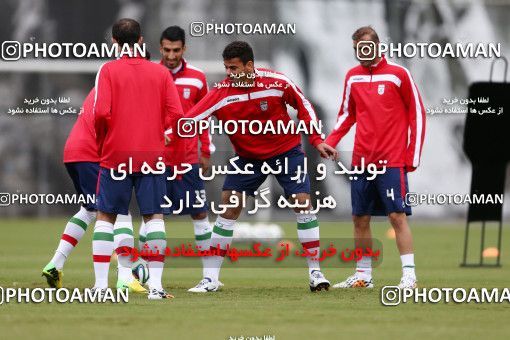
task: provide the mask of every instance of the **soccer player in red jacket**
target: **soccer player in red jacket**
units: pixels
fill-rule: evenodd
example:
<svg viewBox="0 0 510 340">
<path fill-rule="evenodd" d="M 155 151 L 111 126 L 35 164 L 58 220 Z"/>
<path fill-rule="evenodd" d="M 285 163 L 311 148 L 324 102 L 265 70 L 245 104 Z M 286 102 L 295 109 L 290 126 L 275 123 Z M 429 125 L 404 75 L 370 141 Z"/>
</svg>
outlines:
<svg viewBox="0 0 510 340">
<path fill-rule="evenodd" d="M 288 104 L 296 109 L 298 118 L 306 122 L 317 120 L 313 107 L 291 80 L 284 75 L 270 70 L 255 68 L 253 50 L 247 42 L 237 41 L 226 46 L 222 54 L 227 76 L 221 85 L 212 90 L 185 115 L 196 121 L 206 119 L 213 115 L 220 121 L 257 120 L 264 124 L 270 121 L 287 123 L 291 121 L 286 106 Z M 287 160 L 289 171 L 274 175 L 283 188 L 285 194 L 292 201 L 297 201 L 302 204 L 310 201 L 310 181 L 307 174 L 297 179 L 293 179 L 299 166 L 303 169 L 304 163 L 304 154 L 301 148 L 301 136 L 297 134 L 261 134 L 241 133 L 240 130 L 229 137 L 239 158 L 236 162 L 237 166 L 242 169 L 250 163 L 253 167 L 253 174 L 228 174 L 223 185 L 222 204 L 228 204 L 233 194 L 240 198 L 242 192 L 252 196 L 268 176 L 260 170 L 264 161 L 274 168 L 279 164 L 284 164 Z M 231 244 L 234 226 L 243 208 L 240 204 L 229 208 L 218 217 L 214 225 L 209 247 L 221 255 L 205 257 L 204 279 L 188 291 L 202 293 L 216 291 L 220 287 L 219 274 L 227 248 Z M 304 248 L 309 249 L 312 253 L 319 250 L 319 228 L 317 217 L 311 213 L 301 213 L 299 208 L 295 208 L 299 238 Z M 328 289 L 330 284 L 320 270 L 319 261 L 311 257 L 307 257 L 309 271 L 310 287 L 312 291 Z M 318 133 L 310 133 L 309 140 L 324 158 L 336 157 L 336 150 L 326 144 Z M 221 249 L 215 249 L 218 244 Z"/>
<path fill-rule="evenodd" d="M 66 141 L 63 154 L 63 161 L 76 190 L 79 195 L 95 195 L 96 191 L 99 172 L 99 163 L 100 157 L 95 132 L 93 107 L 95 95 L 95 88 L 93 88 L 86 97 L 79 115 Z M 67 223 L 57 248 L 51 260 L 43 269 L 42 274 L 46 279 L 50 287 L 57 288 L 62 288 L 63 268 L 71 253 L 80 241 L 89 226 L 96 218 L 97 208 L 96 203 L 83 205 L 79 211 Z M 128 212 L 128 215 L 118 215 L 114 227 L 114 250 L 127 245 L 134 246 L 132 218 Z M 146 292 L 144 288 L 133 281 L 127 287 L 123 287 L 125 283 L 118 280 L 116 288 L 128 288 L 132 292 Z M 129 270 L 128 258 L 118 256 L 118 270 L 121 272 Z"/>
<path fill-rule="evenodd" d="M 149 274 L 149 299 L 162 299 L 172 297 L 163 288 L 161 282 L 166 244 L 166 236 L 163 215 L 166 211 L 161 206 L 164 202 L 166 175 L 160 172 L 160 161 L 165 159 L 165 140 L 164 133 L 173 127 L 173 122 L 183 116 L 182 109 L 172 77 L 165 67 L 151 62 L 140 56 L 126 55 L 116 60 L 105 63 L 98 72 L 96 79 L 96 95 L 94 103 L 95 129 L 101 156 L 99 177 L 97 191 L 97 221 L 94 229 L 93 244 L 94 269 L 96 278 L 95 289 L 104 290 L 108 285 L 108 274 L 110 258 L 113 251 L 113 225 L 118 214 L 127 214 L 132 193 L 134 189 L 140 211 L 146 224 L 147 243 L 152 250 L 159 251 L 159 255 L 151 256 L 148 262 Z M 134 19 L 121 19 L 112 26 L 112 41 L 123 47 L 125 43 L 131 48 L 142 42 L 140 26 Z M 119 269 L 119 279 L 125 281 L 133 280 L 130 269 L 126 268 L 123 278 Z M 119 165 L 129 169 L 128 173 L 120 173 Z M 143 167 L 153 169 L 150 173 L 142 172 Z"/>
<path fill-rule="evenodd" d="M 203 247 L 210 237 L 212 229 L 208 219 L 206 202 L 202 207 L 195 208 L 191 206 L 196 203 L 196 198 L 200 197 L 205 201 L 206 195 L 204 182 L 199 175 L 199 167 L 205 173 L 209 167 L 211 154 L 215 150 L 208 129 L 192 138 L 182 138 L 176 132 L 170 135 L 171 140 L 166 149 L 167 176 L 172 176 L 174 166 L 181 166 L 176 161 L 175 154 L 183 154 L 184 163 L 192 165 L 192 169 L 180 178 L 166 182 L 167 188 L 167 196 L 174 204 L 170 208 L 173 213 L 180 205 L 178 201 L 182 201 L 184 206 L 179 215 L 190 215 L 194 226 L 195 240 L 197 247 Z M 208 88 L 204 72 L 188 63 L 183 57 L 186 50 L 185 37 L 185 32 L 180 26 L 170 26 L 163 31 L 160 38 L 160 51 L 162 58 L 160 63 L 166 67 L 174 80 L 184 112 L 187 112 L 207 94 Z M 144 244 L 146 237 L 145 227 L 144 223 L 140 229 L 140 247 Z M 186 202 L 187 192 L 190 201 Z M 200 155 L 199 152 L 199 140 L 200 142 Z M 185 205 L 189 202 L 190 206 Z"/>
<path fill-rule="evenodd" d="M 72 180 L 77 193 L 80 195 L 95 195 L 98 175 L 99 171 L 99 156 L 95 138 L 93 108 L 95 92 L 93 88 L 87 96 L 83 103 L 82 110 L 67 139 L 64 149 L 63 160 L 68 173 Z M 42 274 L 46 279 L 50 287 L 58 288 L 62 288 L 62 272 L 65 261 L 84 234 L 87 228 L 96 218 L 96 203 L 88 204 L 83 205 L 77 213 L 68 221 L 58 246 L 53 257 L 43 270 Z"/>
<path fill-rule="evenodd" d="M 369 60 L 360 60 L 360 65 L 349 70 L 345 78 L 343 98 L 336 125 L 325 142 L 334 148 L 356 122 L 356 131 L 352 161 L 352 166 L 359 166 L 363 157 L 366 164 L 373 163 L 380 165 L 379 161 L 386 161 L 386 172 L 369 181 L 366 173 L 351 181 L 351 196 L 355 238 L 358 245 L 371 247 L 371 237 L 370 222 L 371 216 L 387 216 L 396 233 L 396 241 L 401 257 L 403 272 L 399 288 L 416 288 L 416 279 L 412 237 L 406 216 L 411 214 L 411 207 L 405 203 L 405 196 L 408 191 L 407 173 L 413 171 L 419 166 L 425 131 L 425 112 L 421 98 L 416 85 L 407 69 L 387 61 L 385 57 L 377 55 L 377 50 L 370 47 L 377 46 L 379 39 L 374 29 L 368 26 L 359 28 L 352 36 L 354 47 L 358 56 Z M 373 287 L 371 257 L 364 256 L 357 264 L 356 273 L 336 285 L 332 288 Z"/>
</svg>

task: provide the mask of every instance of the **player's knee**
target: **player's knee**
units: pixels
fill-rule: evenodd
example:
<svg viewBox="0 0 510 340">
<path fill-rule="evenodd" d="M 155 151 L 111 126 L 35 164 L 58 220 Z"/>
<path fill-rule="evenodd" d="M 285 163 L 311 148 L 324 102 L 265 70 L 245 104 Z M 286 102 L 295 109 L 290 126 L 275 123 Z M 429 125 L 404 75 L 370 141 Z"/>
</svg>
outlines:
<svg viewBox="0 0 510 340">
<path fill-rule="evenodd" d="M 203 211 L 205 212 L 196 213 L 198 214 L 191 215 L 191 218 L 194 220 L 202 220 L 206 218 L 207 216 L 207 212 Z"/>
<path fill-rule="evenodd" d="M 117 215 L 100 211 L 98 211 L 97 216 L 97 220 L 109 222 L 109 223 L 114 224 L 116 220 Z"/>
<path fill-rule="evenodd" d="M 243 209 L 241 196 L 242 198 L 242 193 L 237 193 L 233 194 L 232 191 L 223 191 L 222 194 L 222 204 L 227 204 L 231 206 L 222 214 L 221 215 L 223 218 L 230 219 L 234 220 L 238 218 Z M 236 206 L 232 206 L 231 196 L 234 196 L 232 195 L 237 195 L 239 199 L 238 200 L 238 205 Z"/>
<path fill-rule="evenodd" d="M 313 208 L 310 202 L 310 195 L 307 193 L 299 193 L 294 195 L 296 196 L 294 197 L 290 197 L 289 199 L 292 203 L 296 203 L 300 206 L 308 205 L 307 206 L 306 210 Z M 297 213 L 301 212 L 304 208 L 294 208 L 296 209 L 292 209 Z"/>
<path fill-rule="evenodd" d="M 406 217 L 405 213 L 399 213 L 395 212 L 389 214 L 388 217 L 392 226 L 396 229 L 400 229 L 405 227 L 406 225 Z"/>
<path fill-rule="evenodd" d="M 143 215 L 143 221 L 146 223 L 154 219 L 163 220 L 163 214 L 149 214 L 147 215 Z"/>
<path fill-rule="evenodd" d="M 232 191 L 226 190 L 228 191 L 222 191 L 221 200 L 222 200 L 222 204 L 229 204 L 231 201 L 231 196 L 241 194 L 237 193 L 233 193 Z"/>
<path fill-rule="evenodd" d="M 352 217 L 353 219 L 354 225 L 356 229 L 366 229 L 370 228 L 370 215 L 364 216 L 353 215 Z"/>
<path fill-rule="evenodd" d="M 237 220 L 240 215 L 241 211 L 242 211 L 242 207 L 238 207 L 234 208 L 229 208 L 224 212 L 226 213 L 221 214 L 221 217 L 231 220 Z"/>
</svg>

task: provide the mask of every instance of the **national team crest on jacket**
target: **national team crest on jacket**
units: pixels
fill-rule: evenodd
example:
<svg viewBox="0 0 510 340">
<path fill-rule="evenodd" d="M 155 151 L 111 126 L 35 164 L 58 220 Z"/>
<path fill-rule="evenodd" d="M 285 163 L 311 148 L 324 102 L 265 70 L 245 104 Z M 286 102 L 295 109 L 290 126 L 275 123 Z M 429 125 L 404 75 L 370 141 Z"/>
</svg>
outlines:
<svg viewBox="0 0 510 340">
<path fill-rule="evenodd" d="M 378 84 L 378 94 L 380 95 L 384 94 L 385 86 L 384 84 L 380 84 L 379 86 Z"/>
<path fill-rule="evenodd" d="M 190 88 L 184 88 L 183 91 L 183 97 L 184 99 L 188 99 L 190 98 L 190 94 L 191 92 Z"/>
<path fill-rule="evenodd" d="M 260 103 L 260 107 L 262 111 L 267 111 L 268 107 L 268 102 L 266 101 L 261 101 Z"/>
</svg>

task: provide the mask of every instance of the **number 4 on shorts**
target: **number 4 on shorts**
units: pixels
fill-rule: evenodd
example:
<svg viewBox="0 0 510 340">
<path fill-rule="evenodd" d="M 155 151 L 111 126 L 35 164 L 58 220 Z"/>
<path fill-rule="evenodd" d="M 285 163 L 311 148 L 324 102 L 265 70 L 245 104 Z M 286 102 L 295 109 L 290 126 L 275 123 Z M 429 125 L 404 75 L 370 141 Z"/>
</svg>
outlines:
<svg viewBox="0 0 510 340">
<path fill-rule="evenodd" d="M 387 197 L 390 197 L 394 202 L 395 197 L 394 199 L 394 191 L 392 187 L 391 190 L 387 189 L 386 191 Z"/>
</svg>

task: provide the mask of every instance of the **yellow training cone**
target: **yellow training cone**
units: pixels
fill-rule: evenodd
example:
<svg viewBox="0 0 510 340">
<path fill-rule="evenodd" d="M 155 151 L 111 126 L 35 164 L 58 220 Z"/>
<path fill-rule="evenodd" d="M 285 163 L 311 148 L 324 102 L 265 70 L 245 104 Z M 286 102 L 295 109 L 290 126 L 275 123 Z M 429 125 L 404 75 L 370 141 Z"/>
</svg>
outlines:
<svg viewBox="0 0 510 340">
<path fill-rule="evenodd" d="M 494 258 L 498 257 L 499 252 L 497 248 L 495 247 L 489 247 L 485 249 L 484 250 L 482 254 L 484 258 Z"/>
<path fill-rule="evenodd" d="M 394 231 L 393 227 L 391 227 L 387 230 L 386 235 L 386 237 L 389 239 L 395 239 L 396 235 L 395 237 L 395 229 Z"/>
</svg>

